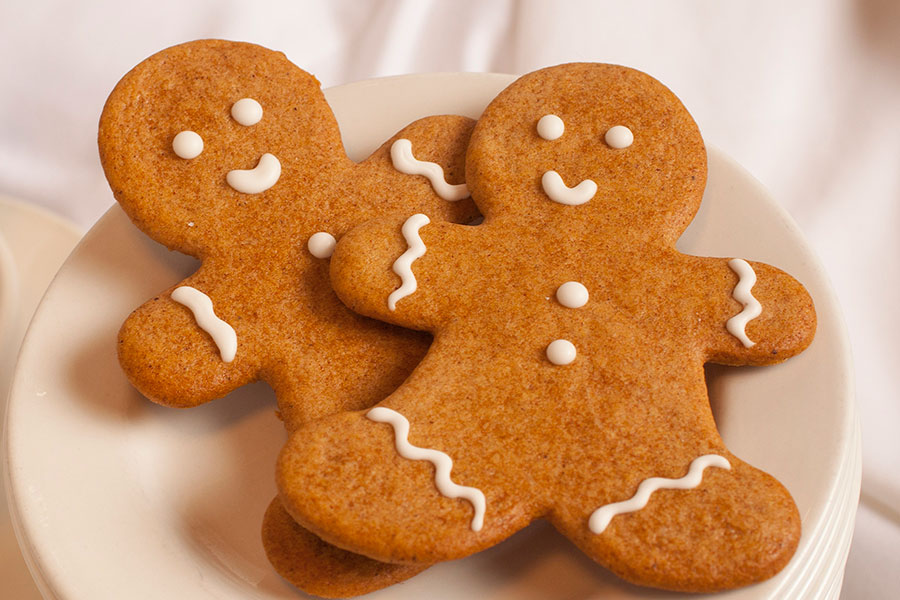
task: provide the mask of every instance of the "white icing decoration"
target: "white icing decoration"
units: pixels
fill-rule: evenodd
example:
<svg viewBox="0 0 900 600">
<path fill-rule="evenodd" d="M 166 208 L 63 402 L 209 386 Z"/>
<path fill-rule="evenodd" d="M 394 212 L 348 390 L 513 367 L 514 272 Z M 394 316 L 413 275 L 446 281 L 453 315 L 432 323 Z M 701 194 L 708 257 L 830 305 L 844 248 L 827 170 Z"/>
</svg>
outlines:
<svg viewBox="0 0 900 600">
<path fill-rule="evenodd" d="M 415 292 L 417 288 L 417 281 L 411 269 L 412 263 L 426 253 L 426 247 L 419 234 L 419 229 L 430 222 L 429 218 L 423 214 L 415 214 L 408 218 L 402 227 L 402 233 L 408 246 L 407 250 L 399 257 L 395 261 L 392 266 L 393 271 L 401 277 L 401 286 L 390 294 L 388 298 L 388 306 L 391 311 L 395 310 L 397 301 Z"/>
<path fill-rule="evenodd" d="M 739 280 L 733 291 L 733 298 L 743 305 L 742 311 L 728 320 L 726 326 L 728 332 L 739 339 L 745 347 L 751 347 L 756 344 L 748 338 L 745 332 L 747 323 L 761 314 L 762 307 L 752 294 L 751 291 L 757 280 L 755 272 L 747 261 L 735 258 L 729 261 L 728 266 L 738 275 Z"/>
<path fill-rule="evenodd" d="M 413 156 L 411 140 L 405 139 L 398 139 L 391 145 L 391 158 L 394 168 L 402 173 L 409 175 L 421 175 L 426 177 L 430 182 L 436 194 L 441 198 L 448 201 L 457 201 L 470 196 L 466 183 L 453 185 L 446 182 L 442 168 L 436 163 L 418 160 Z"/>
<path fill-rule="evenodd" d="M 212 301 L 206 294 L 190 286 L 182 286 L 175 289 L 171 294 L 171 299 L 190 309 L 199 327 L 210 335 L 219 349 L 222 360 L 227 363 L 231 363 L 236 354 L 237 346 L 237 338 L 235 330 L 227 323 L 216 316 L 213 307 Z"/>
<path fill-rule="evenodd" d="M 728 460 L 722 456 L 708 453 L 693 460 L 686 475 L 678 479 L 673 479 L 657 477 L 646 479 L 641 483 L 633 497 L 628 500 L 609 504 L 601 507 L 593 512 L 588 523 L 590 530 L 595 534 L 600 534 L 606 529 L 612 518 L 619 514 L 637 511 L 645 507 L 652 493 L 660 489 L 692 489 L 700 485 L 705 468 L 712 466 L 730 470 L 731 466 Z"/>
<path fill-rule="evenodd" d="M 571 363 L 575 360 L 577 353 L 575 346 L 570 341 L 562 339 L 557 339 L 550 343 L 546 350 L 546 355 L 549 361 L 555 365 L 565 366 Z"/>
<path fill-rule="evenodd" d="M 557 299 L 561 305 L 570 308 L 579 308 L 585 305 L 589 299 L 589 294 L 587 288 L 581 283 L 573 281 L 569 281 L 561 285 L 556 292 Z"/>
<path fill-rule="evenodd" d="M 317 258 L 329 258 L 333 253 L 336 243 L 334 236 L 327 232 L 316 232 L 309 238 L 307 246 L 310 253 Z"/>
<path fill-rule="evenodd" d="M 408 437 L 410 426 L 409 421 L 402 415 L 396 411 L 385 407 L 375 407 L 366 413 L 366 417 L 373 421 L 381 423 L 388 423 L 393 427 L 395 436 L 395 447 L 398 453 L 404 458 L 412 460 L 427 460 L 435 466 L 435 484 L 439 492 L 444 496 L 450 498 L 462 498 L 472 503 L 474 514 L 470 526 L 473 531 L 481 531 L 483 524 L 484 516 L 486 509 L 486 499 L 484 494 L 479 488 L 461 486 L 453 482 L 450 478 L 453 462 L 447 454 L 437 450 L 417 447 L 408 442 Z"/>
<path fill-rule="evenodd" d="M 241 193 L 250 194 L 262 193 L 276 184 L 281 174 L 281 163 L 273 154 L 265 153 L 260 158 L 258 164 L 254 169 L 246 170 L 235 170 L 229 171 L 226 177 L 226 181 L 232 188 Z"/>
<path fill-rule="evenodd" d="M 176 155 L 183 159 L 191 159 L 195 158 L 201 154 L 204 147 L 204 143 L 200 135 L 190 130 L 186 130 L 177 134 L 174 138 L 172 144 L 172 148 Z"/>
<path fill-rule="evenodd" d="M 561 176 L 555 171 L 550 170 L 544 173 L 541 181 L 543 190 L 550 199 L 561 204 L 574 206 L 583 204 L 587 202 L 596 194 L 598 187 L 596 183 L 589 179 L 585 179 L 573 188 L 567 187 L 563 181 Z"/>
<path fill-rule="evenodd" d="M 539 136 L 545 140 L 551 141 L 560 138 L 563 134 L 565 130 L 565 125 L 561 118 L 556 115 L 549 114 L 542 117 L 537 124 L 537 131 Z"/>
<path fill-rule="evenodd" d="M 251 98 L 244 98 L 239 100 L 232 105 L 231 112 L 232 117 L 240 124 L 244 126 L 250 126 L 254 125 L 260 121 L 263 115 L 263 110 L 259 102 Z"/>
<path fill-rule="evenodd" d="M 634 138 L 633 134 L 630 129 L 624 126 L 618 125 L 609 129 L 605 135 L 605 140 L 608 145 L 613 148 L 620 149 L 626 148 L 632 145 Z"/>
</svg>

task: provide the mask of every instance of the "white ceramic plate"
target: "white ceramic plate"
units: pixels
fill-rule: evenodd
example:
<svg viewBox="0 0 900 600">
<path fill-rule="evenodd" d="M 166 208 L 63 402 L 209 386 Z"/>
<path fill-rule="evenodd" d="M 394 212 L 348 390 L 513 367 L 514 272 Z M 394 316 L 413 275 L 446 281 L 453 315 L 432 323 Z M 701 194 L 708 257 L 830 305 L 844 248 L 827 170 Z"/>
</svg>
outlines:
<svg viewBox="0 0 900 600">
<path fill-rule="evenodd" d="M 6 413 L 6 400 L 18 349 L 32 315 L 49 283 L 82 234 L 78 228 L 48 211 L 27 203 L 0 195 L 0 422 Z M 6 496 L 0 486 L 0 579 L 5 597 L 20 600 L 34 600 L 40 597 L 19 551 L 7 507 Z"/>
<path fill-rule="evenodd" d="M 159 598 L 296 598 L 300 593 L 281 580 L 267 564 L 258 535 L 263 511 L 274 493 L 274 459 L 286 436 L 275 416 L 272 393 L 263 385 L 250 386 L 220 401 L 185 411 L 162 408 L 143 399 L 128 385 L 115 360 L 115 332 L 132 309 L 195 269 L 194 262 L 149 242 L 114 206 L 89 233 L 55 280 L 36 316 L 21 355 L 12 393 L 8 424 L 10 490 L 26 554 L 48 597 L 75 600 Z M 858 474 L 852 469 L 858 451 L 848 346 L 833 293 L 818 262 L 791 220 L 756 181 L 719 151 L 711 150 L 707 196 L 698 217 L 678 245 L 685 252 L 768 261 L 795 275 L 808 287 L 817 305 L 820 325 L 815 342 L 805 354 L 773 368 L 710 369 L 711 397 L 722 434 L 735 454 L 777 476 L 793 494 L 803 517 L 804 534 L 797 556 L 781 574 L 769 582 L 727 594 L 731 599 L 770 598 L 832 584 L 846 548 L 833 549 L 852 518 Z M 474 557 L 437 566 L 406 583 L 372 595 L 381 598 L 652 598 L 672 595 L 628 586 L 588 560 L 546 525 L 537 524 L 495 548 Z M 359 160 L 408 122 L 427 114 L 456 113 L 477 117 L 485 104 L 513 78 L 501 75 L 435 74 L 366 81 L 328 90 L 327 95 L 340 122 L 349 154 Z"/>
</svg>

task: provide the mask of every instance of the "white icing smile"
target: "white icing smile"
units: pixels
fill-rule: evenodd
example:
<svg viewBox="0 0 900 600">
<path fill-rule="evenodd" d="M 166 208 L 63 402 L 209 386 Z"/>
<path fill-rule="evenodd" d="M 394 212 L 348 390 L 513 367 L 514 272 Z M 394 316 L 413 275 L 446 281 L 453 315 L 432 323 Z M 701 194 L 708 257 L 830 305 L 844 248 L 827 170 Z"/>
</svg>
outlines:
<svg viewBox="0 0 900 600">
<path fill-rule="evenodd" d="M 281 163 L 275 156 L 269 153 L 265 153 L 260 158 L 258 164 L 254 169 L 246 170 L 235 170 L 229 171 L 226 177 L 226 181 L 232 188 L 241 193 L 250 194 L 262 193 L 276 184 L 280 177 L 281 171 Z"/>
<path fill-rule="evenodd" d="M 541 181 L 543 190 L 548 197 L 555 202 L 566 205 L 576 206 L 586 203 L 596 194 L 598 187 L 596 183 L 589 179 L 585 179 L 573 188 L 566 186 L 562 178 L 556 171 L 551 170 L 544 173 Z"/>
</svg>

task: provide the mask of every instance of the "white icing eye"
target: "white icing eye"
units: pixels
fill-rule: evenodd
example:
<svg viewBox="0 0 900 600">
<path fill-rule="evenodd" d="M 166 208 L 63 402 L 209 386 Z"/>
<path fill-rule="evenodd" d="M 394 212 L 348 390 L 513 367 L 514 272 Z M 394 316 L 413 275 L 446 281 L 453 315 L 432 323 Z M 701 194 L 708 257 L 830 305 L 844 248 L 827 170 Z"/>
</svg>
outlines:
<svg viewBox="0 0 900 600">
<path fill-rule="evenodd" d="M 539 136 L 544 139 L 550 141 L 555 140 L 563 135 L 565 128 L 564 123 L 560 117 L 552 114 L 549 114 L 542 117 L 537 124 L 537 131 Z"/>
<path fill-rule="evenodd" d="M 313 234 L 308 241 L 308 250 L 315 258 L 329 258 L 333 253 L 336 243 L 335 238 L 329 233 L 324 231 Z"/>
<path fill-rule="evenodd" d="M 202 138 L 196 133 L 189 130 L 178 133 L 174 138 L 172 144 L 172 148 L 176 155 L 183 159 L 194 159 L 202 153 L 204 145 Z"/>
<path fill-rule="evenodd" d="M 587 288 L 581 283 L 573 281 L 569 281 L 561 285 L 556 292 L 556 296 L 559 303 L 564 306 L 570 308 L 579 308 L 585 305 L 589 299 L 589 294 Z"/>
<path fill-rule="evenodd" d="M 567 365 L 571 363 L 575 360 L 577 353 L 575 346 L 570 341 L 562 339 L 557 339 L 550 343 L 546 350 L 546 354 L 549 361 L 555 365 Z"/>
<path fill-rule="evenodd" d="M 263 115 L 263 110 L 259 102 L 251 98 L 243 98 L 234 103 L 231 109 L 231 116 L 240 124 L 246 126 L 251 126 L 257 124 L 261 119 Z"/>
<path fill-rule="evenodd" d="M 633 134 L 630 129 L 624 126 L 618 125 L 609 129 L 605 135 L 605 140 L 608 145 L 613 148 L 620 149 L 626 148 L 633 144 L 634 138 Z"/>
</svg>

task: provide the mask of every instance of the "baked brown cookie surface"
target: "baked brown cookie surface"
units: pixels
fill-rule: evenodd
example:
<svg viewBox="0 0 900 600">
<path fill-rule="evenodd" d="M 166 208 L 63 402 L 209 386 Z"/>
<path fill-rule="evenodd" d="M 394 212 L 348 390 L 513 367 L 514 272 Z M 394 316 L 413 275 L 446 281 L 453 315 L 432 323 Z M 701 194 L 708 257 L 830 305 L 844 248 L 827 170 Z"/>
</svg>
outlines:
<svg viewBox="0 0 900 600">
<path fill-rule="evenodd" d="M 327 265 L 336 240 L 354 225 L 381 216 L 423 210 L 460 223 L 478 214 L 463 184 L 465 149 L 474 121 L 458 116 L 429 117 L 410 124 L 360 164 L 350 160 L 344 151 L 338 126 L 316 79 L 276 52 L 251 44 L 205 39 L 180 45 L 152 55 L 126 75 L 111 93 L 100 118 L 99 143 L 101 161 L 115 198 L 139 229 L 167 247 L 200 259 L 199 271 L 139 307 L 122 326 L 118 342 L 119 361 L 132 384 L 149 399 L 168 406 L 189 407 L 209 401 L 260 378 L 276 389 L 279 414 L 289 431 L 304 422 L 341 410 L 366 408 L 384 397 L 405 379 L 426 352 L 431 337 L 357 315 L 346 309 L 331 290 Z M 312 562 L 305 565 L 311 578 L 343 567 Z"/>
<path fill-rule="evenodd" d="M 378 589 L 383 588 L 413 576 L 426 569 L 428 565 L 398 565 L 381 562 L 340 549 L 325 542 L 297 524 L 283 508 L 277 497 L 270 503 L 263 520 L 263 539 L 267 556 L 274 567 L 283 577 L 304 591 L 321 597 L 340 598 L 357 596 Z"/>
<path fill-rule="evenodd" d="M 621 66 L 570 63 L 531 73 L 514 82 L 489 105 L 475 127 L 467 153 L 466 180 L 486 220 L 477 227 L 456 226 L 428 213 L 375 219 L 343 236 L 331 261 L 332 284 L 344 303 L 361 314 L 435 334 L 426 358 L 403 384 L 375 408 L 331 416 L 297 428 L 280 455 L 278 477 L 281 502 L 295 520 L 329 542 L 379 560 L 418 563 L 460 558 L 496 544 L 537 518 L 547 519 L 591 558 L 633 583 L 675 590 L 707 592 L 737 587 L 770 578 L 788 562 L 800 538 L 800 517 L 791 496 L 777 480 L 731 455 L 720 437 L 709 406 L 703 364 L 769 365 L 796 355 L 812 342 L 816 323 L 814 304 L 801 284 L 775 267 L 741 259 L 706 258 L 680 254 L 674 244 L 698 210 L 706 180 L 706 152 L 700 133 L 689 113 L 669 90 L 648 75 Z"/>
</svg>

